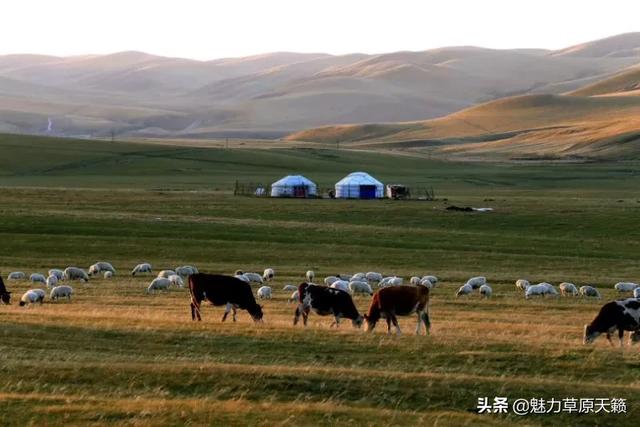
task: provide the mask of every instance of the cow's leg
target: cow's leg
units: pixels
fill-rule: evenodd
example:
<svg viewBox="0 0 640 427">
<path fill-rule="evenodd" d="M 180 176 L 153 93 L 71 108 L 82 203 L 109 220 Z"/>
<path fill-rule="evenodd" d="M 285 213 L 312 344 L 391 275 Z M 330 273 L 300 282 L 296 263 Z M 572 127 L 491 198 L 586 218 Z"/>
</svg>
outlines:
<svg viewBox="0 0 640 427">
<path fill-rule="evenodd" d="M 222 318 L 222 322 L 225 322 L 227 317 L 228 317 L 229 312 L 232 310 L 232 305 L 229 303 L 227 303 L 225 307 L 225 311 Z M 235 319 L 234 320 L 235 322 Z"/>
<path fill-rule="evenodd" d="M 298 322 L 301 315 L 301 306 L 299 303 L 295 311 L 293 324 L 295 325 L 293 326 L 297 325 Z"/>
<path fill-rule="evenodd" d="M 335 319 L 333 323 L 329 326 L 331 327 L 336 326 L 334 327 L 338 328 L 340 324 L 340 317 L 339 315 L 335 315 L 334 318 Z"/>
<path fill-rule="evenodd" d="M 232 318 L 233 322 L 236 322 L 237 320 L 237 310 L 236 306 L 233 306 L 232 309 Z"/>
<path fill-rule="evenodd" d="M 306 327 L 307 325 L 310 309 L 310 307 L 304 307 L 302 311 L 303 321 L 304 326 Z"/>
<path fill-rule="evenodd" d="M 391 315 L 387 313 L 385 317 L 386 319 L 388 329 L 387 334 L 390 334 L 391 326 Z"/>
<path fill-rule="evenodd" d="M 618 328 L 618 332 L 619 344 L 620 348 L 623 348 L 623 344 L 624 330 L 623 328 Z"/>
<path fill-rule="evenodd" d="M 393 325 L 394 325 L 396 329 L 396 333 L 398 336 L 401 335 L 401 331 L 398 324 L 397 318 L 394 313 L 393 315 L 392 313 L 392 319 Z"/>
<path fill-rule="evenodd" d="M 195 306 L 193 302 L 192 301 L 190 305 L 191 309 L 192 321 L 195 321 Z"/>
<path fill-rule="evenodd" d="M 427 308 L 422 312 L 421 317 L 421 318 L 424 323 L 425 327 L 425 331 L 426 335 L 429 335 L 430 333 L 430 325 L 431 327 L 430 320 L 428 310 L 428 308 Z"/>
<path fill-rule="evenodd" d="M 611 346 L 615 346 L 612 341 L 611 332 L 607 331 L 606 336 L 607 341 L 608 341 Z"/>
<path fill-rule="evenodd" d="M 420 335 L 421 328 L 423 320 L 422 321 L 422 316 L 423 312 L 419 311 L 417 311 L 417 320 L 416 335 Z"/>
</svg>

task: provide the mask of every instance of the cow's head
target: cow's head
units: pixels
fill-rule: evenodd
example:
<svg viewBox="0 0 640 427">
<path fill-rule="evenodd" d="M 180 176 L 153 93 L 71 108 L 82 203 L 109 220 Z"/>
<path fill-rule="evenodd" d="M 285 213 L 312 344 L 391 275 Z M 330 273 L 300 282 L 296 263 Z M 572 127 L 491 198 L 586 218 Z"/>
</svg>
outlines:
<svg viewBox="0 0 640 427">
<path fill-rule="evenodd" d="M 255 322 L 263 322 L 263 313 L 262 306 L 258 304 L 256 304 L 249 312 Z"/>
<path fill-rule="evenodd" d="M 584 329 L 583 344 L 589 344 L 593 342 L 601 333 L 601 332 L 596 331 L 589 325 L 585 324 Z"/>
<path fill-rule="evenodd" d="M 0 295 L 0 299 L 2 302 L 3 303 L 10 306 L 11 292 L 5 292 Z"/>
<path fill-rule="evenodd" d="M 364 317 L 361 315 L 357 315 L 359 316 L 352 320 L 352 324 L 354 328 L 360 328 L 362 325 L 364 321 Z"/>
<path fill-rule="evenodd" d="M 631 333 L 629 339 L 629 344 L 632 345 L 637 344 L 635 343 L 640 342 L 640 330 L 636 330 Z"/>
<path fill-rule="evenodd" d="M 369 316 L 368 315 L 364 315 L 363 318 L 366 323 L 365 331 L 368 332 L 372 332 L 376 326 L 377 320 L 375 320 Z"/>
</svg>

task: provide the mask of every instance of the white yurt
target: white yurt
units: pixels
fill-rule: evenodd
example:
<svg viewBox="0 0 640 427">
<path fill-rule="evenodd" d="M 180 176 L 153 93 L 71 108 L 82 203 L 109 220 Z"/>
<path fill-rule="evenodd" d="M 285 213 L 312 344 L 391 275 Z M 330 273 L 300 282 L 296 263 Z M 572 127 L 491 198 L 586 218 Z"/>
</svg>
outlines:
<svg viewBox="0 0 640 427">
<path fill-rule="evenodd" d="M 289 175 L 275 182 L 271 186 L 271 197 L 293 197 L 298 198 L 315 197 L 317 194 L 317 187 L 315 183 L 301 175 Z"/>
<path fill-rule="evenodd" d="M 345 177 L 335 184 L 335 198 L 350 198 L 365 199 L 384 198 L 384 186 L 381 182 L 364 172 L 353 172 Z"/>
</svg>

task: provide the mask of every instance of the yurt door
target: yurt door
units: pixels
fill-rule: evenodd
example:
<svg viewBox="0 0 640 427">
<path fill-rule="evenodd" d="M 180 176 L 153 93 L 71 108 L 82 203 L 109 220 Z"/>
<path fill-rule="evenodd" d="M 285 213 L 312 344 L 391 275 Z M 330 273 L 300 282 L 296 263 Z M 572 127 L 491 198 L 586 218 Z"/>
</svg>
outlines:
<svg viewBox="0 0 640 427">
<path fill-rule="evenodd" d="M 294 197 L 299 198 L 303 198 L 307 197 L 307 187 L 303 185 L 299 186 L 294 186 L 293 190 L 294 196 Z"/>
<path fill-rule="evenodd" d="M 363 199 L 372 199 L 376 197 L 376 186 L 374 185 L 361 185 L 360 188 L 360 198 Z"/>
</svg>

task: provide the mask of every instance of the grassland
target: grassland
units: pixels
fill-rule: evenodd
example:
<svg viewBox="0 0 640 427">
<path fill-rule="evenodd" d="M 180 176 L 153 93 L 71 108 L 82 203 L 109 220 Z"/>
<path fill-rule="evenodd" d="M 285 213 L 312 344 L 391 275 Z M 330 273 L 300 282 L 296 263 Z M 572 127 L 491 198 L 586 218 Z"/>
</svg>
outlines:
<svg viewBox="0 0 640 427">
<path fill-rule="evenodd" d="M 618 280 L 638 280 L 640 181 L 637 163 L 543 164 L 462 164 L 433 161 L 424 158 L 351 151 L 223 149 L 6 137 L 0 139 L 0 240 L 0 271 L 21 270 L 29 273 L 74 264 L 85 267 L 98 260 L 111 260 L 120 272 L 113 281 L 93 280 L 86 285 L 75 284 L 76 300 L 33 307 L 0 306 L 0 415 L 3 425 L 285 425 L 350 424 L 359 425 L 637 425 L 640 397 L 640 355 L 637 348 L 611 349 L 601 340 L 591 347 L 581 345 L 581 326 L 592 319 L 603 301 L 616 298 L 611 286 Z M 401 320 L 405 335 L 399 338 L 353 330 L 347 322 L 338 330 L 328 329 L 329 320 L 312 316 L 308 330 L 291 326 L 293 309 L 280 289 L 286 283 L 297 283 L 309 267 L 320 275 L 370 270 L 404 275 L 435 273 L 443 280 L 432 294 L 432 336 L 412 337 L 413 318 Z M 190 323 L 186 290 L 176 289 L 152 296 L 144 293 L 149 278 L 130 278 L 125 271 L 140 261 L 149 261 L 158 269 L 191 262 L 204 271 L 260 270 L 268 265 L 276 269 L 275 299 L 265 302 L 266 323 L 255 326 L 243 312 L 236 323 L 220 324 L 221 310 L 205 306 L 202 324 Z M 279 200 L 234 197 L 229 193 L 235 180 L 268 182 L 289 172 L 302 172 L 326 186 L 353 169 L 367 169 L 384 181 L 429 182 L 441 200 L 434 202 Z M 502 395 L 513 398 L 618 397 L 628 398 L 628 415 L 476 415 L 477 397 Z M 556 299 L 525 301 L 512 284 L 522 276 L 534 281 L 592 283 L 603 290 L 604 300 Z M 487 276 L 496 294 L 490 301 L 452 297 L 462 280 L 479 273 Z M 444 210 L 448 204 L 494 207 L 491 214 L 471 214 Z M 7 286 L 19 296 L 30 284 L 10 281 Z M 356 305 L 364 311 L 370 299 L 357 296 Z"/>
</svg>

